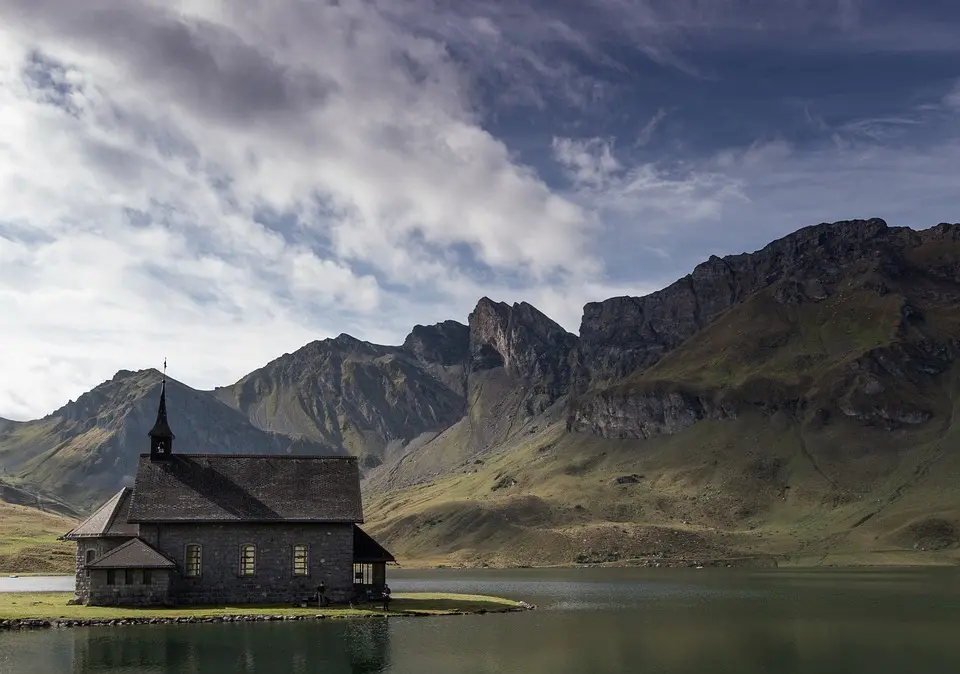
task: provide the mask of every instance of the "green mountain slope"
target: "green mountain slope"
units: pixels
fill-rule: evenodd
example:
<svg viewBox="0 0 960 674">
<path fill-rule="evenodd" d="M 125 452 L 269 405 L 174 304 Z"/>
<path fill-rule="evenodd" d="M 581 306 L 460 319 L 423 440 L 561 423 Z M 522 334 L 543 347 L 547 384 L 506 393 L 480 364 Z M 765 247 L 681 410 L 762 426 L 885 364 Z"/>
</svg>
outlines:
<svg viewBox="0 0 960 674">
<path fill-rule="evenodd" d="M 960 534 L 960 438 L 956 423 L 957 389 L 956 359 L 960 337 L 960 228 L 940 226 L 905 245 L 870 223 L 877 236 L 866 243 L 874 256 L 850 255 L 849 262 L 824 269 L 823 258 L 808 259 L 717 313 L 670 349 L 655 341 L 653 362 L 617 380 L 604 379 L 572 399 L 568 419 L 540 430 L 533 421 L 491 454 L 466 458 L 436 478 L 422 470 L 392 483 L 370 480 L 372 528 L 402 552 L 467 563 L 567 563 L 635 558 L 693 561 L 774 555 L 783 559 L 953 563 Z M 459 439 L 439 437 L 393 471 L 440 465 L 454 453 Z M 636 312 L 641 328 L 652 313 Z"/>
<path fill-rule="evenodd" d="M 147 433 L 155 421 L 161 376 L 155 369 L 137 372 L 121 371 L 113 378 L 40 420 L 6 425 L 0 429 L 0 467 L 6 475 L 35 489 L 51 493 L 79 510 L 87 510 L 121 487 L 131 484 L 139 454 L 149 451 Z M 243 415 L 220 402 L 212 394 L 192 389 L 168 378 L 168 409 L 176 439 L 175 450 L 211 453 L 335 453 L 340 451 L 306 439 L 265 432 L 252 426 Z"/>
<path fill-rule="evenodd" d="M 406 348 L 375 345 L 345 335 L 309 344 L 292 354 L 287 354 L 246 376 L 233 385 L 214 390 L 218 398 L 243 413 L 253 425 L 264 430 L 295 435 L 340 448 L 361 457 L 363 467 L 377 466 L 388 453 L 424 436 L 431 437 L 457 421 L 464 411 L 462 362 L 447 362 L 443 348 L 447 331 L 466 339 L 466 327 L 451 321 L 431 328 L 419 327 L 420 340 L 411 335 Z M 439 352 L 425 348 L 438 343 Z"/>
</svg>

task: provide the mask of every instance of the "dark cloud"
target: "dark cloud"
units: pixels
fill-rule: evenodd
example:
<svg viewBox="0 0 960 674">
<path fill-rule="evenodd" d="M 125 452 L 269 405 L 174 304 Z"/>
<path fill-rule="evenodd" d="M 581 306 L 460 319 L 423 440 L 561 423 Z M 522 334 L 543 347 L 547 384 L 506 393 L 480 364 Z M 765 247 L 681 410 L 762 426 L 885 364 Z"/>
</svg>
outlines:
<svg viewBox="0 0 960 674">
<path fill-rule="evenodd" d="M 79 92 L 79 87 L 69 81 L 67 66 L 61 62 L 52 58 L 35 48 L 28 53 L 21 69 L 21 77 L 33 93 L 37 100 L 54 106 L 63 110 L 73 117 L 79 117 L 82 112 L 74 99 L 74 95 Z"/>
<path fill-rule="evenodd" d="M 184 18 L 145 3 L 101 0 L 91 0 L 78 3 L 71 0 L 0 0 L 0 15 L 36 34 L 51 51 L 61 41 L 101 55 L 126 70 L 129 76 L 154 83 L 175 101 L 218 121 L 246 123 L 254 119 L 271 119 L 305 111 L 323 103 L 336 89 L 336 84 L 313 71 L 290 68 L 277 63 L 267 54 L 222 26 Z"/>
</svg>

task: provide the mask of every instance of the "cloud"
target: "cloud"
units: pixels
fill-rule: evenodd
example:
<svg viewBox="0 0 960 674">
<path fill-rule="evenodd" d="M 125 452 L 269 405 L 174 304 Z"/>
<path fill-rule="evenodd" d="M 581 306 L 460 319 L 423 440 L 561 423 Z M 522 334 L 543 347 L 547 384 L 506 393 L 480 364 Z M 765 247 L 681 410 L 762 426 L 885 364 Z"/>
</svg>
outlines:
<svg viewBox="0 0 960 674">
<path fill-rule="evenodd" d="M 0 393 L 0 415 L 22 418 L 46 412 L 123 367 L 150 367 L 169 355 L 173 373 L 200 387 L 223 383 L 311 339 L 351 331 L 365 338 L 396 342 L 413 323 L 464 317 L 480 294 L 526 297 L 564 295 L 563 287 L 596 288 L 603 268 L 587 246 L 592 221 L 579 205 L 555 193 L 528 167 L 516 162 L 507 147 L 480 126 L 460 69 L 441 42 L 410 34 L 365 2 L 301 5 L 279 12 L 271 2 L 224 9 L 219 3 L 92 2 L 81 8 L 69 2 L 1 0 L 0 121 L 6 133 L 0 152 L 0 314 L 16 320 L 3 328 L 11 346 L 0 357 L 8 385 Z M 562 317 L 575 330 L 577 309 L 565 308 Z"/>
<path fill-rule="evenodd" d="M 960 80 L 957 80 L 953 87 L 943 99 L 943 103 L 949 108 L 955 110 L 960 111 Z"/>
<path fill-rule="evenodd" d="M 636 146 L 645 146 L 650 142 L 659 126 L 667 116 L 667 112 L 664 108 L 660 108 L 641 129 L 637 137 Z"/>
<path fill-rule="evenodd" d="M 553 150 L 556 160 L 566 168 L 572 181 L 579 186 L 605 186 L 609 181 L 622 167 L 614 156 L 610 139 L 594 138 L 579 140 L 559 137 L 553 139 Z"/>
<path fill-rule="evenodd" d="M 0 0 L 0 303 L 1 357 L 0 416 L 26 418 L 48 412 L 121 369 L 154 366 L 169 356 L 172 374 L 200 388 L 223 384 L 308 341 L 345 332 L 373 341 L 398 343 L 412 324 L 466 316 L 480 295 L 533 303 L 574 331 L 584 302 L 647 291 L 674 280 L 706 255 L 754 246 L 811 221 L 877 213 L 921 224 L 957 204 L 947 177 L 957 173 L 955 94 L 920 92 L 931 108 L 921 115 L 909 104 L 839 115 L 816 100 L 807 109 L 816 143 L 794 138 L 786 119 L 783 133 L 727 142 L 731 119 L 742 115 L 734 100 L 771 104 L 742 124 L 762 123 L 791 83 L 751 78 L 749 89 L 718 67 L 725 45 L 786 52 L 900 50 L 921 53 L 923 21 L 883 3 L 802 1 L 780 3 L 596 0 L 580 3 L 428 0 L 222 3 L 218 0 Z M 922 54 L 951 53 L 942 20 Z M 761 81 L 783 84 L 774 92 L 754 85 Z"/>
<path fill-rule="evenodd" d="M 680 164 L 671 166 L 665 162 L 644 162 L 626 166 L 615 156 L 613 141 L 603 138 L 574 139 L 558 137 L 553 140 L 554 157 L 566 170 L 572 186 L 571 198 L 585 206 L 590 212 L 630 218 L 642 223 L 644 233 L 685 223 L 713 220 L 719 217 L 724 203 L 743 199 L 741 182 L 727 175 L 725 171 Z M 744 156 L 748 160 L 763 149 L 754 149 Z"/>
</svg>

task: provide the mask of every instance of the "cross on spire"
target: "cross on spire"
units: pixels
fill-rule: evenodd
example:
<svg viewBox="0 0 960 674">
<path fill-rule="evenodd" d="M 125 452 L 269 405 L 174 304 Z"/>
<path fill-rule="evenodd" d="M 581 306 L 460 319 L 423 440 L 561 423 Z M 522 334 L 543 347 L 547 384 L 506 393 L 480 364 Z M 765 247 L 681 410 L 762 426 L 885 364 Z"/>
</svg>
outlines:
<svg viewBox="0 0 960 674">
<path fill-rule="evenodd" d="M 151 440 L 151 449 L 150 453 L 151 459 L 155 459 L 162 458 L 170 454 L 172 450 L 172 442 L 175 437 L 168 423 L 167 416 L 165 390 L 167 361 L 164 357 L 163 371 L 159 404 L 157 414 L 157 418 L 155 424 L 149 433 Z"/>
</svg>

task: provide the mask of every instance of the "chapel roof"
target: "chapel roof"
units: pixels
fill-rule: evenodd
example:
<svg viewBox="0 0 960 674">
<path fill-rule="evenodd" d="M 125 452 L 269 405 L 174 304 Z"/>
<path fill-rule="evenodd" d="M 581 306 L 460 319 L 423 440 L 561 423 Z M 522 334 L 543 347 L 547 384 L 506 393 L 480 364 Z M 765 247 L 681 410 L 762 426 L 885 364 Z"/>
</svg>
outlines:
<svg viewBox="0 0 960 674">
<path fill-rule="evenodd" d="M 358 563 L 389 562 L 396 562 L 393 555 L 359 527 L 354 524 L 353 531 L 353 562 Z"/>
<path fill-rule="evenodd" d="M 138 526 L 128 522 L 128 517 L 132 491 L 128 486 L 118 492 L 79 525 L 62 537 L 67 540 L 75 540 L 81 538 L 137 536 L 138 532 Z"/>
<path fill-rule="evenodd" d="M 140 457 L 129 514 L 129 522 L 332 522 L 355 523 L 363 521 L 358 465 L 355 457 L 331 456 L 174 454 L 161 461 L 151 460 L 147 453 Z"/>
<path fill-rule="evenodd" d="M 171 569 L 177 567 L 174 562 L 137 537 L 108 552 L 85 566 L 89 569 Z"/>
</svg>

